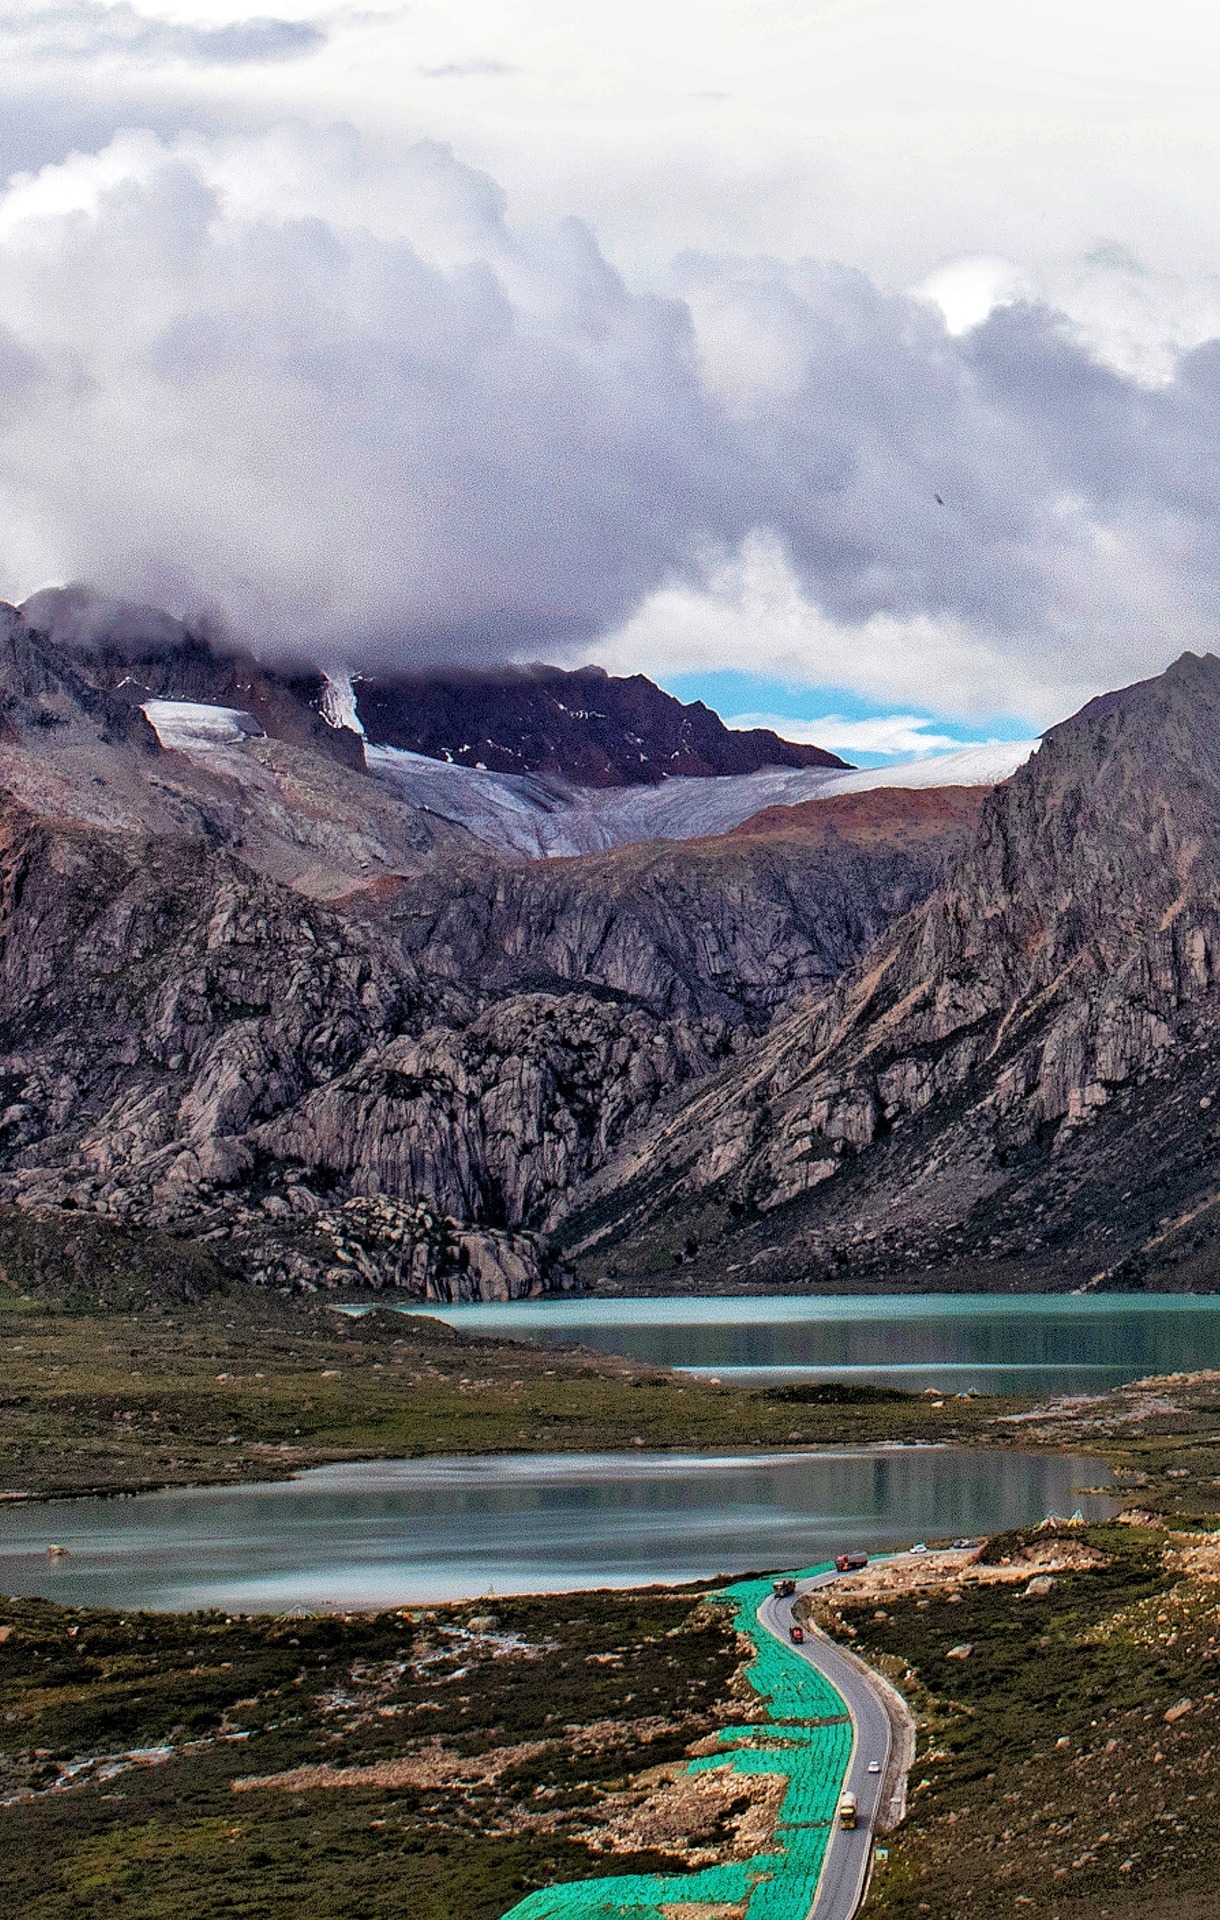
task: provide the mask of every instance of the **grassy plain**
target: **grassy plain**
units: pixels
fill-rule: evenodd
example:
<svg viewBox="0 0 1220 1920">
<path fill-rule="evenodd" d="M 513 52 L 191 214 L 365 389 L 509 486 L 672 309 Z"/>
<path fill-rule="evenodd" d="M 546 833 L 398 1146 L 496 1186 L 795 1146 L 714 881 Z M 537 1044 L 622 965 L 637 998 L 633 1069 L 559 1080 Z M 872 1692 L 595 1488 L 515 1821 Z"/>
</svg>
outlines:
<svg viewBox="0 0 1220 1920">
<path fill-rule="evenodd" d="M 877 1920 L 992 1920 L 1025 1913 L 1039 1920 L 1159 1920 L 1167 1914 L 1199 1920 L 1218 1914 L 1214 1865 L 1220 1846 L 1220 1770 L 1213 1765 L 1220 1734 L 1217 1574 L 1199 1580 L 1159 1533 L 1114 1527 L 1087 1529 L 1079 1538 L 1105 1556 L 1095 1568 L 1059 1574 L 1049 1593 L 1027 1595 L 1024 1586 L 957 1585 L 923 1600 L 913 1597 L 841 1608 L 842 1627 L 859 1653 L 895 1675 L 921 1720 L 908 1823 L 888 1839 L 889 1863 L 878 1872 L 866 1911 Z"/>
<path fill-rule="evenodd" d="M 1211 1764 L 1220 1753 L 1220 1548 L 1220 1380 L 1200 1375 L 1139 1384 L 1089 1402 L 1029 1403 L 761 1393 L 699 1383 L 605 1356 L 460 1336 L 433 1320 L 375 1312 L 355 1322 L 324 1306 L 243 1293 L 83 1310 L 0 1289 L 0 1486 L 25 1496 L 266 1478 L 330 1460 L 416 1454 L 673 1446 L 746 1448 L 906 1437 L 1069 1450 L 1106 1460 L 1152 1525 L 1085 1529 L 1098 1564 L 1060 1574 L 1047 1594 L 985 1586 L 842 1611 L 853 1645 L 897 1676 L 922 1719 L 910 1815 L 875 1880 L 867 1912 L 881 1920 L 1161 1920 L 1216 1920 L 1220 1808 Z M 498 1601 L 495 1630 L 470 1633 L 471 1608 L 394 1615 L 253 1620 L 72 1611 L 33 1601 L 0 1602 L 0 1832 L 3 1920 L 178 1920 L 179 1914 L 327 1920 L 494 1920 L 531 1886 L 593 1873 L 682 1866 L 693 1843 L 728 1848 L 749 1810 L 732 1805 L 655 1819 L 667 1789 L 654 1775 L 725 1715 L 741 1715 L 739 1655 L 725 1617 L 690 1593 L 647 1592 Z M 239 1792 L 234 1779 L 288 1773 L 296 1780 Z M 605 1852 L 607 1820 L 633 1836 L 626 1852 Z M 336 1783 L 333 1772 L 393 1764 L 399 1770 Z"/>
<path fill-rule="evenodd" d="M 205 1920 L 234 1914 L 252 1920 L 495 1920 L 527 1891 L 554 1880 L 625 1871 L 684 1870 L 664 1825 L 621 1853 L 603 1852 L 608 1807 L 620 1826 L 633 1805 L 606 1800 L 642 1767 L 659 1768 L 741 1709 L 732 1679 L 741 1661 L 728 1609 L 702 1606 L 693 1592 L 656 1591 L 499 1601 L 490 1623 L 478 1605 L 372 1616 L 232 1619 L 217 1614 L 161 1615 L 71 1611 L 40 1602 L 0 1602 L 0 1913 L 8 1920 Z M 729 1847 L 745 1803 L 715 1806 L 702 1844 Z"/>
<path fill-rule="evenodd" d="M 659 1369 L 589 1353 L 459 1335 L 437 1320 L 383 1311 L 353 1320 L 332 1309 L 242 1291 L 198 1304 L 85 1315 L 0 1290 L 0 1490 L 37 1496 L 276 1478 L 326 1461 L 472 1452 L 741 1447 L 892 1439 L 971 1438 L 989 1426 L 993 1403 L 950 1400 L 939 1410 L 914 1395 L 798 1400 L 687 1380 Z"/>
</svg>

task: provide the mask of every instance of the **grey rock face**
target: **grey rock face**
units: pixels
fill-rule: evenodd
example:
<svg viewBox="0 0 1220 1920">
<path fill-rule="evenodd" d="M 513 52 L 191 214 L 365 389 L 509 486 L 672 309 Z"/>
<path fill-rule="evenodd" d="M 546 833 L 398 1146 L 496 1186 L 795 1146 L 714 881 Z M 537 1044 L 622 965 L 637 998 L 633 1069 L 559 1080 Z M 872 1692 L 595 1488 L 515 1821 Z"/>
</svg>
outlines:
<svg viewBox="0 0 1220 1920">
<path fill-rule="evenodd" d="M 164 1227 L 199 1238 L 239 1269 L 273 1285 L 337 1285 L 336 1272 L 439 1299 L 529 1291 L 559 1279 L 536 1237 L 564 1197 L 679 1090 L 731 1058 L 783 994 L 798 991 L 884 909 L 870 902 L 818 941 L 815 893 L 764 920 L 750 889 L 775 892 L 775 874 L 753 849 L 732 858 L 722 888 L 686 886 L 660 854 L 641 892 L 606 868 L 499 869 L 480 863 L 362 894 L 340 909 L 304 898 L 202 840 L 54 828 L 10 802 L 0 824 L 0 1191 L 26 1207 L 69 1206 L 142 1227 Z M 337 1261 L 317 1220 L 337 1206 L 368 1197 L 429 1208 L 445 1226 L 402 1249 L 377 1237 L 364 1264 Z M 909 866 L 890 873 L 886 885 L 915 885 Z M 729 992 L 734 952 L 750 956 Z"/>
<path fill-rule="evenodd" d="M 0 705 L 13 737 L 0 750 L 0 1197 L 35 1215 L 73 1214 L 191 1238 L 226 1268 L 275 1286 L 385 1285 L 431 1300 L 513 1297 L 563 1282 L 541 1236 L 567 1198 L 688 1088 L 740 1057 L 777 1014 L 826 985 L 935 880 L 960 820 L 890 835 L 871 795 L 867 819 L 835 815 L 834 831 L 780 827 L 719 841 L 631 848 L 585 860 L 509 864 L 453 853 L 453 840 L 346 768 L 283 740 L 238 749 L 204 773 L 159 746 L 136 708 L 117 704 L 12 613 L 0 629 Z M 343 890 L 345 865 L 374 875 Z"/>
<path fill-rule="evenodd" d="M 1212 1050 L 1220 1030 L 1220 660 L 1185 656 L 1161 678 L 1099 701 L 1048 735 L 1036 757 L 986 802 L 976 835 L 937 891 L 889 930 L 817 1005 L 781 1020 L 742 1063 L 693 1095 L 681 1112 L 632 1143 L 586 1195 L 615 1223 L 590 1236 L 575 1220 L 571 1237 L 631 1267 L 667 1208 L 735 1209 L 744 1226 L 728 1233 L 755 1276 L 908 1273 L 990 1263 L 1056 1269 L 1063 1284 L 1129 1279 L 1157 1267 L 1173 1207 L 1205 1206 L 1217 1173 L 1209 1119 Z"/>
<path fill-rule="evenodd" d="M 811 992 L 822 992 L 903 910 L 924 897 L 969 829 L 951 820 L 942 832 L 909 846 L 881 838 L 861 846 L 841 837 L 822 844 L 805 835 L 785 833 L 627 847 L 608 854 L 514 865 L 485 861 L 454 862 L 376 899 L 373 912 L 405 955 L 435 977 L 477 983 L 486 998 L 539 989 L 558 993 L 591 988 L 640 1002 L 662 1017 L 712 1015 L 760 1032 L 781 1009 Z M 364 917 L 358 899 L 350 910 Z"/>
<path fill-rule="evenodd" d="M 370 1288 L 396 1287 L 423 1299 L 447 1302 L 474 1299 L 501 1302 L 543 1292 L 543 1269 L 535 1239 L 530 1235 L 491 1229 L 465 1229 L 419 1203 L 395 1202 L 381 1196 L 348 1200 L 337 1210 L 317 1214 L 315 1228 L 332 1242 L 336 1267 L 325 1276 L 326 1284 L 349 1285 L 354 1277 Z"/>
<path fill-rule="evenodd" d="M 89 684 L 69 663 L 27 626 L 16 610 L 0 602 L 0 736 L 12 742 L 29 735 L 47 750 L 85 737 L 110 745 L 130 744 L 150 754 L 160 751 L 155 735 L 142 713 Z"/>
</svg>

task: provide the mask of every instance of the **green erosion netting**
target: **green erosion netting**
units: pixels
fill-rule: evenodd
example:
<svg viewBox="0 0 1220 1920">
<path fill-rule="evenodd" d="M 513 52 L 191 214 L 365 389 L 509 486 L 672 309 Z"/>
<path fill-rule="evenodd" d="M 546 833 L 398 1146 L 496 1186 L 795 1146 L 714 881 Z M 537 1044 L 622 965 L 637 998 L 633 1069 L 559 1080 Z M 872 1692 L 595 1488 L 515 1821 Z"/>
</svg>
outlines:
<svg viewBox="0 0 1220 1920">
<path fill-rule="evenodd" d="M 768 1708 L 768 1722 L 722 1729 L 719 1751 L 690 1761 L 689 1773 L 727 1765 L 741 1774 L 781 1773 L 788 1779 L 775 1835 L 777 1851 L 743 1862 L 677 1875 L 625 1875 L 565 1883 L 534 1892 L 516 1904 L 503 1920 L 663 1920 L 687 1902 L 731 1906 L 745 1901 L 747 1920 L 788 1920 L 805 1915 L 811 1906 L 852 1747 L 852 1730 L 845 1703 L 830 1683 L 809 1663 L 759 1625 L 756 1609 L 772 1592 L 770 1579 L 742 1581 L 724 1590 L 724 1597 L 737 1602 L 737 1627 L 749 1635 L 757 1651 L 747 1677 Z M 798 1577 L 829 1570 L 819 1566 Z"/>
</svg>

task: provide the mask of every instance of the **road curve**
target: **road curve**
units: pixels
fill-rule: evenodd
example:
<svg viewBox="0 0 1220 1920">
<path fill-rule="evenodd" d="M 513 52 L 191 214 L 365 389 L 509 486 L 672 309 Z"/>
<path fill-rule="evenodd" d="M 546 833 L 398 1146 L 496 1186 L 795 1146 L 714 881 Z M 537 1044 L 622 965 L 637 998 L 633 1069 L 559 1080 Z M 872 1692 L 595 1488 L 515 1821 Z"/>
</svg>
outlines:
<svg viewBox="0 0 1220 1920">
<path fill-rule="evenodd" d="M 858 1825 L 853 1831 L 833 1825 L 817 1890 L 807 1920 L 852 1920 L 864 1896 L 872 1857 L 874 1830 L 887 1784 L 892 1741 L 891 1721 L 880 1686 L 857 1660 L 814 1631 L 808 1631 L 803 1646 L 791 1643 L 794 1598 L 771 1598 L 758 1607 L 759 1623 L 823 1674 L 843 1699 L 853 1722 L 853 1748 L 841 1791 L 854 1791 L 858 1801 Z M 797 1596 L 829 1583 L 837 1576 L 828 1572 L 800 1582 Z M 881 1763 L 879 1772 L 868 1771 L 872 1760 Z"/>
</svg>

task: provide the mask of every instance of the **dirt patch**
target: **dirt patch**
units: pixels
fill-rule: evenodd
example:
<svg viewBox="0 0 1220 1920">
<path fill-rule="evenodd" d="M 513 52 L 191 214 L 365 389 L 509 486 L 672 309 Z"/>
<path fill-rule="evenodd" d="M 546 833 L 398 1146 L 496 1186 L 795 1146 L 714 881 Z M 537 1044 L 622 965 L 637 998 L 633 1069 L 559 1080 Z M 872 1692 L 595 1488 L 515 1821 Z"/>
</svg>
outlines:
<svg viewBox="0 0 1220 1920">
<path fill-rule="evenodd" d="M 628 1737 L 638 1746 L 648 1745 L 679 1733 L 696 1722 L 692 1718 L 680 1722 L 660 1716 L 653 1716 L 633 1721 L 609 1720 L 592 1722 L 576 1727 L 565 1729 L 567 1750 L 577 1757 L 600 1752 L 611 1742 L 621 1743 Z"/>
<path fill-rule="evenodd" d="M 662 1905 L 660 1911 L 664 1920 L 746 1920 L 747 1903 L 743 1901 L 735 1903 L 683 1903 Z"/>
<path fill-rule="evenodd" d="M 872 1599 L 879 1603 L 912 1594 L 939 1595 L 966 1585 L 993 1585 L 1027 1580 L 1031 1574 L 1052 1574 L 1104 1566 L 1106 1557 L 1087 1542 L 1055 1536 L 1018 1546 L 991 1565 L 982 1559 L 982 1549 L 935 1551 L 912 1560 L 875 1564 L 854 1574 L 840 1577 L 823 1597 L 811 1595 L 810 1617 L 817 1619 L 824 1609 Z"/>
<path fill-rule="evenodd" d="M 598 1806 L 598 1822 L 577 1835 L 596 1851 L 630 1853 L 657 1848 L 695 1867 L 747 1860 L 771 1848 L 788 1779 L 781 1773 L 745 1775 L 727 1765 L 693 1774 L 670 1767 L 640 1776 L 632 1790 L 605 1796 Z"/>
<path fill-rule="evenodd" d="M 324 1764 L 299 1766 L 273 1775 L 240 1777 L 231 1783 L 235 1792 L 271 1789 L 298 1792 L 314 1789 L 366 1788 L 423 1790 L 468 1787 L 496 1782 L 505 1772 L 529 1764 L 555 1748 L 555 1741 L 536 1741 L 492 1749 L 477 1755 L 462 1755 L 433 1742 L 412 1754 L 364 1766 L 335 1767 Z"/>
</svg>

